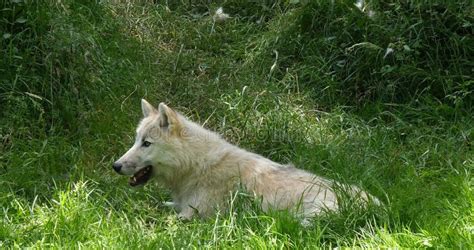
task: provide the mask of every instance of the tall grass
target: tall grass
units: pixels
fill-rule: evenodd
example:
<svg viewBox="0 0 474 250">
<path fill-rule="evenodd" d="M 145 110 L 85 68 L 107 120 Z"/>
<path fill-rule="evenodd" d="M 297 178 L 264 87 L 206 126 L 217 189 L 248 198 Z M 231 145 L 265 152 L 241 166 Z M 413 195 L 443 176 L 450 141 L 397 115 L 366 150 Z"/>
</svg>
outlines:
<svg viewBox="0 0 474 250">
<path fill-rule="evenodd" d="M 266 1 L 247 3 L 239 1 L 187 1 L 160 3 L 153 1 L 68 1 L 6 1 L 1 3 L 0 30 L 0 202 L 1 206 L 0 243 L 1 247 L 174 248 L 188 247 L 281 248 L 354 246 L 363 247 L 440 247 L 473 248 L 473 126 L 472 111 L 473 5 L 468 1 L 369 1 L 364 13 L 350 1 Z M 219 132 L 232 142 L 277 161 L 294 163 L 298 167 L 344 182 L 361 185 L 385 202 L 382 208 L 361 209 L 348 204 L 337 214 L 329 214 L 316 218 L 312 228 L 302 228 L 296 220 L 284 212 L 266 214 L 259 210 L 257 202 L 238 192 L 231 200 L 231 209 L 209 220 L 178 221 L 173 210 L 160 205 L 170 196 L 155 183 L 136 189 L 129 188 L 125 179 L 111 172 L 111 163 L 131 145 L 135 125 L 140 118 L 139 101 L 143 96 L 154 103 L 164 101 L 209 128 Z M 232 17 L 223 23 L 213 21 L 212 14 L 220 5 Z M 368 16 L 367 7 L 376 14 Z"/>
</svg>

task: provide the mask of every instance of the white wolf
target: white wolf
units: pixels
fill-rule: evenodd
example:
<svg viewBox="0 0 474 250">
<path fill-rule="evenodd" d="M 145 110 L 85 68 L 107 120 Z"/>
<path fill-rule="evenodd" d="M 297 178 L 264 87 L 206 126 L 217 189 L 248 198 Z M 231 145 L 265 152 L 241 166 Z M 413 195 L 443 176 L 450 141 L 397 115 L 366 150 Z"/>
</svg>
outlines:
<svg viewBox="0 0 474 250">
<path fill-rule="evenodd" d="M 217 134 L 207 130 L 197 124 L 192 122 L 162 103 L 156 109 L 146 101 L 142 99 L 141 105 L 144 117 L 139 124 L 134 145 L 117 161 L 113 165 L 114 170 L 120 174 L 130 175 L 129 185 L 135 186 L 146 183 L 150 178 L 155 178 L 171 190 L 174 207 L 178 210 L 180 219 L 190 219 L 196 214 L 203 218 L 212 215 L 219 208 L 225 206 L 226 197 L 240 187 L 260 198 L 262 202 L 262 208 L 265 212 L 270 209 L 281 210 L 288 209 L 305 218 L 309 218 L 326 210 L 338 210 L 338 200 L 332 186 L 334 182 L 289 165 L 283 165 L 272 161 L 254 153 L 249 152 L 227 142 Z M 357 195 L 365 201 L 370 199 L 377 200 L 355 186 L 348 186 L 350 195 Z"/>
</svg>

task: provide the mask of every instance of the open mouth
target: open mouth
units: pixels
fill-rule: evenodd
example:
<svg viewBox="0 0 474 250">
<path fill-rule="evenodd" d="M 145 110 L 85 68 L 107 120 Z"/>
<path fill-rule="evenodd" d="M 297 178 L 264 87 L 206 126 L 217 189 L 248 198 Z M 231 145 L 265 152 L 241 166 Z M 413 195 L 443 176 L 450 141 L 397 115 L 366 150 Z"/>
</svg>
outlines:
<svg viewBox="0 0 474 250">
<path fill-rule="evenodd" d="M 134 175 L 130 177 L 129 181 L 129 185 L 131 186 L 135 186 L 145 184 L 150 178 L 152 174 L 152 166 L 150 165 L 143 168 L 139 171 L 134 174 Z"/>
</svg>

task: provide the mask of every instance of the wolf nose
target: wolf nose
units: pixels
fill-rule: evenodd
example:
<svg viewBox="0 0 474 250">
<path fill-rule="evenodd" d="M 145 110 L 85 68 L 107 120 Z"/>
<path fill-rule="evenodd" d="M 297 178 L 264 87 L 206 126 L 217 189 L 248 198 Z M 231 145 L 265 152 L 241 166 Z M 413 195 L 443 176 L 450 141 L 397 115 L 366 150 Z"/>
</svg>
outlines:
<svg viewBox="0 0 474 250">
<path fill-rule="evenodd" d="M 113 169 L 118 173 L 120 173 L 121 167 L 122 169 L 122 164 L 117 162 L 116 161 L 113 165 Z"/>
</svg>

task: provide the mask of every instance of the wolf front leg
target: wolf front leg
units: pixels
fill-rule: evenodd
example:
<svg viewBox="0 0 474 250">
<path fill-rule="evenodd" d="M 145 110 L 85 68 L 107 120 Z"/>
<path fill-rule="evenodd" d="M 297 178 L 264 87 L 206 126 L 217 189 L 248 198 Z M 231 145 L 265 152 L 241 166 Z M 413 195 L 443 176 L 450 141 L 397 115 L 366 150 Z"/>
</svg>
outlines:
<svg viewBox="0 0 474 250">
<path fill-rule="evenodd" d="M 200 191 L 199 189 L 189 195 L 176 201 L 175 204 L 179 204 L 177 208 L 179 212 L 178 217 L 184 220 L 190 220 L 193 216 L 197 215 L 201 218 L 206 218 L 212 215 L 215 210 L 217 204 L 216 200 L 210 197 L 208 193 Z"/>
<path fill-rule="evenodd" d="M 213 209 L 214 207 L 209 204 L 204 203 L 200 203 L 202 204 L 189 205 L 182 207 L 178 215 L 178 218 L 182 220 L 191 220 L 193 216 L 198 215 L 200 219 L 201 218 L 207 218 L 212 215 L 214 210 Z"/>
<path fill-rule="evenodd" d="M 187 221 L 191 220 L 194 215 L 196 211 L 195 211 L 196 209 L 190 206 L 185 206 L 187 207 L 182 208 L 178 215 L 178 219 L 185 221 Z"/>
</svg>

